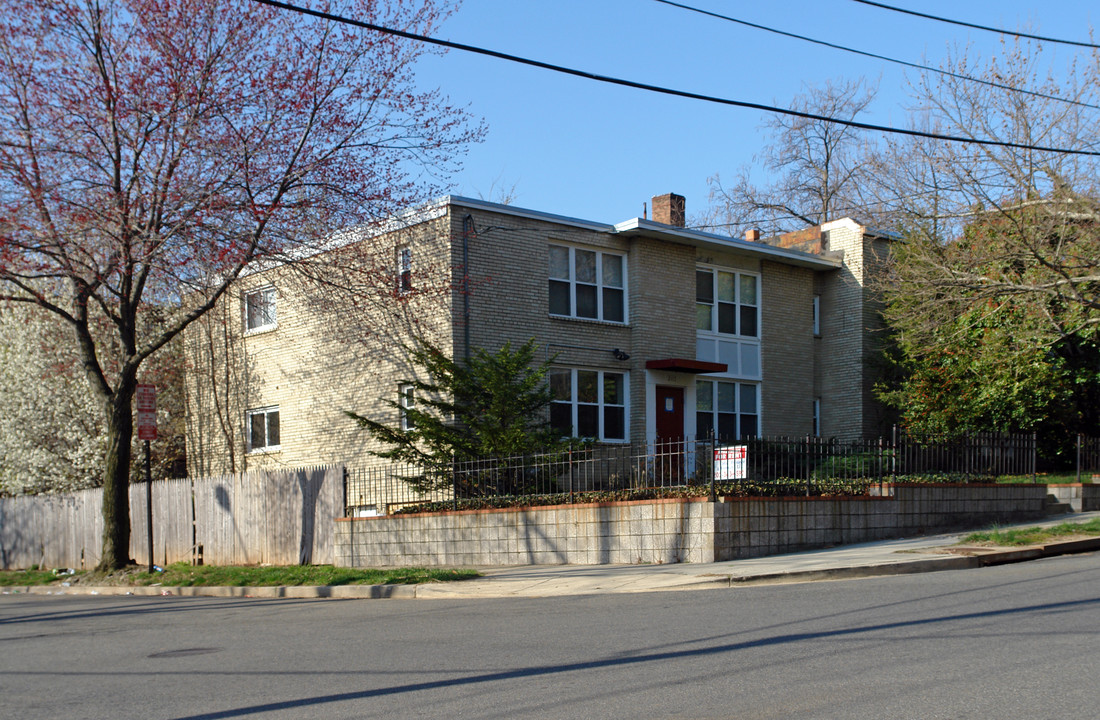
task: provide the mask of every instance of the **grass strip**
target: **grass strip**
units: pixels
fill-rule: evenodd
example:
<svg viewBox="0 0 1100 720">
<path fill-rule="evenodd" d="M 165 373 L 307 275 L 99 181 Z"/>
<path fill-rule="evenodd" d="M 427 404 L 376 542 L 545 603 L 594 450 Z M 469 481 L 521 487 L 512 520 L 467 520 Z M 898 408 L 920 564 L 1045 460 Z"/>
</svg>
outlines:
<svg viewBox="0 0 1100 720">
<path fill-rule="evenodd" d="M 1095 518 L 1085 523 L 1076 523 L 1068 522 L 1048 527 L 1036 527 L 1009 529 L 995 529 L 968 534 L 961 539 L 961 544 L 985 544 L 1005 546 L 1023 546 L 1043 544 L 1055 540 L 1078 536 L 1100 536 L 1100 518 Z"/>
<path fill-rule="evenodd" d="M 315 586 L 409 584 L 456 581 L 478 577 L 479 573 L 474 570 L 423 568 L 361 569 L 344 568 L 327 565 L 292 566 L 195 566 L 185 563 L 175 563 L 158 572 L 149 573 L 147 569 L 129 568 L 118 573 L 74 572 L 35 569 L 20 571 L 0 571 L 0 586 L 21 586 L 58 584 L 151 586 L 156 585 L 168 587 L 215 586 Z"/>
</svg>

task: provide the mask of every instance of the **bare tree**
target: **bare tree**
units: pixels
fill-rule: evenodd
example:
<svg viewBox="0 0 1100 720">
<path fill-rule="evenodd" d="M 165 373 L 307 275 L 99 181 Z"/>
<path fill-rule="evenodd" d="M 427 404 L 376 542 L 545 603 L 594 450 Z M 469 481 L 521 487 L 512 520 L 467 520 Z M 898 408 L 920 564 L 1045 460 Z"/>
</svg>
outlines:
<svg viewBox="0 0 1100 720">
<path fill-rule="evenodd" d="M 1024 41 L 1004 45 L 1002 54 L 985 60 L 957 52 L 943 66 L 957 75 L 978 76 L 1032 92 L 1007 92 L 946 75 L 922 76 L 914 89 L 920 105 L 914 111 L 923 127 L 963 137 L 1000 140 L 1026 146 L 1015 148 L 925 140 L 892 141 L 876 162 L 878 201 L 890 207 L 893 225 L 908 238 L 903 262 L 896 263 L 890 289 L 906 308 L 893 322 L 914 334 L 922 322 L 931 332 L 944 312 L 952 315 L 976 306 L 988 310 L 973 317 L 984 318 L 1006 303 L 1026 302 L 1033 306 L 1036 321 L 1021 329 L 1020 340 L 1048 343 L 1082 333 L 1095 336 L 1100 318 L 1100 191 L 1100 157 L 1035 149 L 1041 146 L 1100 152 L 1100 59 L 1096 56 L 1056 76 L 1046 65 L 1042 46 Z M 943 334 L 929 332 L 929 342 Z"/>
<path fill-rule="evenodd" d="M 820 224 L 863 207 L 866 187 L 872 179 L 865 146 L 866 138 L 862 131 L 836 123 L 785 115 L 773 115 L 763 125 L 772 138 L 753 161 L 775 179 L 765 184 L 757 184 L 751 167 L 742 168 L 728 187 L 717 174 L 709 179 L 711 208 L 708 223 L 737 235 L 751 227 L 763 227 L 774 233 Z M 840 120 L 852 120 L 864 112 L 875 96 L 876 87 L 862 80 L 830 82 L 819 88 L 811 88 L 792 102 L 790 109 Z"/>
<path fill-rule="evenodd" d="M 437 94 L 416 89 L 411 68 L 422 49 L 392 36 L 350 29 L 242 0 L 63 0 L 48 3 L 20 0 L 4 8 L 0 30 L 0 299 L 42 307 L 62 320 L 106 424 L 102 569 L 114 569 L 127 563 L 130 526 L 127 489 L 133 429 L 132 400 L 143 363 L 214 306 L 246 267 L 259 261 L 291 261 L 328 246 L 331 229 L 380 217 L 438 191 L 420 181 L 424 167 L 445 178 L 457 155 L 482 132 L 461 109 L 452 108 Z M 313 5 L 392 27 L 429 35 L 447 12 L 433 0 L 336 0 Z M 97 314 L 107 319 L 114 335 L 110 343 L 100 343 L 89 324 Z"/>
</svg>

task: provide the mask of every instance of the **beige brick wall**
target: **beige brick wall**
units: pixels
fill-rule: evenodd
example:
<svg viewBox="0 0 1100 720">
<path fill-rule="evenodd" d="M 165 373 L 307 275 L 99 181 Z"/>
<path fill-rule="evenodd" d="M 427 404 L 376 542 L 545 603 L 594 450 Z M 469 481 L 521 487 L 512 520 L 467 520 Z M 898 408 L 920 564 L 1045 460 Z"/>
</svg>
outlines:
<svg viewBox="0 0 1100 720">
<path fill-rule="evenodd" d="M 880 371 L 880 350 L 883 324 L 873 280 L 881 262 L 889 251 L 889 242 L 865 234 L 862 227 L 851 221 L 838 221 L 825 226 L 826 250 L 843 253 L 844 266 L 836 272 L 823 275 L 819 286 L 822 298 L 822 336 L 817 343 L 816 358 L 821 371 L 815 387 L 822 401 L 822 434 L 841 438 L 874 437 L 888 432 L 888 415 L 875 397 L 873 387 Z"/>
<path fill-rule="evenodd" d="M 536 338 L 542 359 L 554 357 L 559 365 L 629 373 L 629 439 L 646 440 L 647 360 L 695 357 L 695 268 L 698 263 L 760 274 L 762 388 L 760 414 L 763 435 L 806 435 L 812 431 L 812 398 L 822 397 L 823 435 L 860 435 L 872 420 L 865 358 L 870 351 L 865 330 L 877 319 L 864 282 L 870 253 L 857 226 L 840 224 L 828 232 L 829 249 L 844 251 L 846 266 L 838 271 L 812 271 L 734 251 L 698 251 L 695 247 L 638 235 L 627 238 L 600 226 L 474 204 L 446 206 L 432 219 L 364 239 L 324 258 L 312 281 L 285 267 L 245 276 L 212 314 L 188 331 L 189 464 L 193 474 L 335 462 L 376 464 L 369 437 L 342 414 L 347 409 L 395 425 L 399 414 L 382 401 L 396 399 L 398 383 L 414 375 L 404 348 L 414 334 L 426 334 L 460 358 L 466 350 L 465 300 L 469 303 L 470 348 L 496 351 L 506 342 L 517 345 Z M 625 324 L 550 317 L 548 293 L 548 246 L 553 243 L 626 255 L 627 320 Z M 271 406 L 280 408 L 281 444 L 276 452 L 247 452 L 244 434 L 246 410 Z M 277 288 L 277 327 L 265 332 L 243 333 L 243 292 L 267 285 Z M 396 293 L 397 246 L 407 244 L 412 248 L 414 293 Z M 822 338 L 812 335 L 812 298 L 816 289 L 822 296 Z M 464 294 L 463 243 L 469 255 L 469 295 Z M 355 285 L 361 292 L 349 295 L 332 292 L 332 285 Z M 670 378 L 690 388 L 693 376 L 676 374 Z M 614 348 L 629 354 L 628 361 L 615 360 Z M 463 233 L 467 215 L 472 232 Z"/>
<path fill-rule="evenodd" d="M 200 475 L 260 468 L 292 467 L 334 462 L 362 463 L 370 460 L 371 441 L 342 411 L 349 410 L 385 421 L 396 420 L 396 411 L 385 407 L 380 399 L 396 399 L 398 380 L 413 376 L 405 348 L 415 334 L 427 335 L 450 351 L 449 321 L 451 299 L 449 242 L 444 218 L 370 238 L 324 258 L 326 265 L 276 268 L 241 278 L 211 316 L 189 329 L 186 339 L 189 361 L 195 371 L 188 374 L 189 427 L 188 460 L 192 474 Z M 244 419 L 249 409 L 278 406 L 280 417 L 280 446 L 276 451 L 248 451 Z M 243 296 L 247 291 L 267 286 L 276 288 L 276 328 L 259 332 L 244 332 Z M 414 291 L 399 297 L 394 276 L 397 245 L 409 244 L 413 252 Z M 219 369 L 210 373 L 211 349 Z"/>
<path fill-rule="evenodd" d="M 629 438 L 636 441 L 645 439 L 645 361 L 663 357 L 694 357 L 694 249 L 646 239 L 631 240 L 608 233 L 473 208 L 453 207 L 451 217 L 452 234 L 460 238 L 464 216 L 472 215 L 476 233 L 469 241 L 471 286 L 470 301 L 470 346 L 494 351 L 507 341 L 515 345 L 536 337 L 545 358 L 554 358 L 558 365 L 629 373 Z M 627 255 L 627 324 L 555 317 L 549 315 L 548 277 L 550 244 L 566 245 Z M 461 296 L 455 295 L 455 348 L 460 353 L 463 342 Z M 616 348 L 630 355 L 629 361 L 618 361 L 611 353 Z M 461 265 L 461 245 L 455 244 L 456 267 Z"/>
<path fill-rule="evenodd" d="M 812 316 L 812 301 L 814 282 L 814 271 L 766 261 L 762 269 L 762 392 L 762 435 L 803 436 L 812 434 L 812 400 L 814 396 L 814 362 Z"/>
</svg>

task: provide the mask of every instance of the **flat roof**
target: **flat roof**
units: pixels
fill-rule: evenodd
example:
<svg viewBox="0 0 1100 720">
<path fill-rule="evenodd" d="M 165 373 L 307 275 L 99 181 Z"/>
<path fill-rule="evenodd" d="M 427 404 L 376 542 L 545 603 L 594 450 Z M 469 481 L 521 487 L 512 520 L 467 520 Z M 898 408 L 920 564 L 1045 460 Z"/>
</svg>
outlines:
<svg viewBox="0 0 1100 720">
<path fill-rule="evenodd" d="M 459 196 L 448 195 L 440 199 L 440 203 L 480 210 L 628 237 L 644 237 L 714 251 L 728 251 L 790 265 L 818 270 L 835 269 L 843 265 L 840 260 L 793 249 L 776 247 L 766 244 L 691 229 L 672 226 L 641 218 L 634 218 L 615 224 L 602 223 Z"/>
</svg>

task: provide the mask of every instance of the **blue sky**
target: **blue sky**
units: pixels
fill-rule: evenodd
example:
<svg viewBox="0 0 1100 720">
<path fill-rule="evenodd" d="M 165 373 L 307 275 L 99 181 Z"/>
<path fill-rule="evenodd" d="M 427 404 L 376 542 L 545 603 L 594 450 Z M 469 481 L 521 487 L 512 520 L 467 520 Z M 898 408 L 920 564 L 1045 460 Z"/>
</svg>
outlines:
<svg viewBox="0 0 1100 720">
<path fill-rule="evenodd" d="M 488 139 L 471 148 L 452 190 L 457 194 L 497 201 L 502 191 L 514 191 L 515 205 L 595 221 L 616 222 L 639 215 L 651 196 L 673 191 L 686 196 L 689 217 L 707 206 L 707 179 L 717 173 L 730 180 L 741 166 L 752 165 L 765 140 L 762 113 L 607 85 L 454 50 L 421 62 L 420 83 L 442 89 L 455 103 L 464 104 L 488 123 Z M 908 96 L 906 77 L 916 71 L 760 31 L 648 0 L 467 0 L 442 29 L 438 37 L 605 75 L 735 99 L 784 107 L 804 89 L 833 80 L 865 77 L 879 82 L 879 96 L 861 120 L 882 125 L 905 125 Z M 845 0 L 739 2 L 734 0 L 682 0 L 686 4 L 763 25 L 907 61 L 938 65 L 949 47 L 969 46 L 984 57 L 999 51 L 998 35 L 899 14 Z M 890 4 L 965 21 L 1088 42 L 1090 29 L 1100 17 L 1100 7 L 1086 2 L 890 0 Z M 1057 48 L 1055 64 L 1088 56 L 1086 49 Z"/>
</svg>

